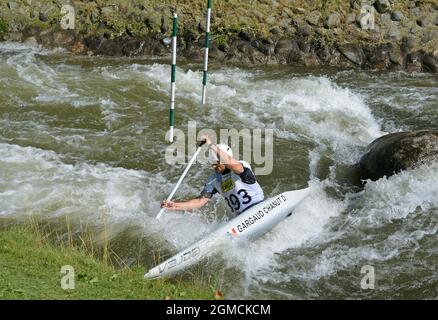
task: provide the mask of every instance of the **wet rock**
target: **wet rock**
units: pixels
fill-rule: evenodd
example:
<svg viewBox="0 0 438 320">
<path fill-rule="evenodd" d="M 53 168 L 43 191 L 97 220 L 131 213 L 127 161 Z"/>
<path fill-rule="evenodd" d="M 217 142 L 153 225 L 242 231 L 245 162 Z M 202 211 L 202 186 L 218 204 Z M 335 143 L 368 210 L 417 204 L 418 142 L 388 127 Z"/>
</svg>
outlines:
<svg viewBox="0 0 438 320">
<path fill-rule="evenodd" d="M 438 161 L 438 131 L 434 130 L 422 130 L 424 131 L 404 132 L 389 134 L 379 138 L 372 142 L 367 148 L 364 155 L 356 165 L 356 168 L 362 180 L 370 179 L 375 181 L 385 176 L 388 177 L 403 170 L 413 169 L 420 166 L 420 165 Z"/>
<path fill-rule="evenodd" d="M 404 50 L 409 51 L 414 48 L 417 44 L 417 38 L 409 35 L 402 38 L 402 46 L 406 49 Z"/>
<path fill-rule="evenodd" d="M 278 61 L 282 64 L 286 63 L 290 52 L 293 50 L 299 50 L 298 44 L 294 40 L 286 38 L 282 38 L 277 42 L 275 46 L 274 53 L 278 59 Z"/>
<path fill-rule="evenodd" d="M 397 11 L 392 12 L 391 15 L 391 19 L 394 21 L 401 21 L 404 17 L 403 13 L 402 12 L 397 10 Z"/>
<path fill-rule="evenodd" d="M 332 57 L 332 53 L 330 49 L 327 45 L 321 45 L 317 44 L 315 50 L 315 51 L 317 55 L 320 60 L 326 63 L 329 61 L 330 57 Z"/>
<path fill-rule="evenodd" d="M 381 13 L 385 13 L 389 11 L 391 5 L 389 1 L 387 0 L 378 0 L 375 2 L 375 6 L 378 12 Z"/>
<path fill-rule="evenodd" d="M 392 49 L 392 45 L 390 44 L 386 44 L 388 45 L 381 45 L 376 47 L 372 47 L 366 50 L 365 50 L 368 62 L 367 63 L 368 67 L 373 68 L 371 69 L 383 70 L 389 67 L 391 63 L 390 56 L 389 58 L 389 53 Z"/>
<path fill-rule="evenodd" d="M 75 36 L 74 32 L 65 30 L 58 30 L 60 31 L 56 31 L 53 35 L 54 46 L 64 47 L 70 44 L 72 44 L 75 38 Z"/>
<path fill-rule="evenodd" d="M 290 65 L 296 65 L 301 66 L 304 64 L 303 62 L 305 55 L 301 50 L 300 50 L 298 45 L 297 45 L 291 49 L 287 57 L 287 63 Z"/>
<path fill-rule="evenodd" d="M 222 43 L 218 45 L 218 49 L 226 53 L 230 52 L 230 48 L 231 49 L 229 45 L 227 44 L 229 43 Z"/>
<path fill-rule="evenodd" d="M 271 44 L 267 44 L 262 42 L 257 47 L 257 49 L 265 55 L 268 56 L 270 56 L 274 54 L 275 46 Z"/>
<path fill-rule="evenodd" d="M 365 60 L 365 56 L 363 50 L 359 45 L 353 44 L 347 44 L 343 45 L 340 45 L 338 48 L 339 52 L 346 58 L 350 61 L 357 65 L 361 65 L 363 64 Z"/>
<path fill-rule="evenodd" d="M 21 42 L 23 38 L 23 34 L 20 32 L 12 32 L 8 34 L 6 38 L 6 41 Z"/>
<path fill-rule="evenodd" d="M 389 58 L 391 63 L 397 66 L 402 66 L 403 64 L 403 60 L 404 60 L 402 52 L 399 46 L 392 46 L 389 51 L 388 54 Z"/>
<path fill-rule="evenodd" d="M 85 43 L 88 48 L 94 52 L 95 52 L 101 49 L 100 48 L 105 39 L 104 38 L 103 36 L 93 36 L 85 38 Z"/>
<path fill-rule="evenodd" d="M 336 13 L 331 13 L 326 19 L 324 22 L 324 27 L 329 29 L 332 28 L 337 27 L 340 23 L 340 17 L 339 13 L 338 13 L 334 12 Z"/>
<path fill-rule="evenodd" d="M 421 72 L 422 70 L 422 63 L 424 54 L 421 52 L 415 52 L 408 54 L 406 60 L 406 71 L 409 72 Z"/>
<path fill-rule="evenodd" d="M 307 41 L 307 38 L 300 38 L 296 40 L 298 46 L 300 50 L 304 53 L 310 53 L 312 47 L 311 43 Z"/>
<path fill-rule="evenodd" d="M 243 40 L 245 40 L 251 42 L 253 41 L 255 37 L 254 32 L 250 29 L 244 29 L 239 32 L 239 37 Z"/>
<path fill-rule="evenodd" d="M 235 40 L 233 44 L 237 49 L 240 53 L 251 55 L 253 52 L 254 54 L 254 49 L 248 41 L 242 40 Z"/>
<path fill-rule="evenodd" d="M 221 60 L 224 59 L 225 55 L 225 54 L 223 51 L 219 50 L 217 45 L 216 44 L 212 44 L 209 49 L 209 58 L 217 60 Z"/>
<path fill-rule="evenodd" d="M 184 41 L 192 43 L 192 42 L 196 41 L 197 38 L 197 34 L 191 30 L 186 30 L 183 35 L 183 37 Z"/>
<path fill-rule="evenodd" d="M 234 40 L 231 47 L 236 49 L 237 50 L 233 50 L 233 56 L 241 61 L 245 61 L 249 64 L 264 63 L 266 60 L 266 56 L 256 49 L 247 41 L 242 40 L 238 39 L 239 40 Z M 230 52 L 228 52 L 228 55 L 230 55 Z"/>
<path fill-rule="evenodd" d="M 321 63 L 320 59 L 318 57 L 315 53 L 311 52 L 310 52 L 306 54 L 305 53 L 302 59 L 303 65 L 307 67 L 312 67 L 319 66 Z"/>
<path fill-rule="evenodd" d="M 128 38 L 130 39 L 124 39 L 121 41 L 122 45 L 122 52 L 123 56 L 138 56 L 142 54 L 144 49 L 145 41 L 142 39 L 132 38 Z M 162 50 L 159 54 L 163 54 Z"/>
<path fill-rule="evenodd" d="M 197 41 L 196 41 L 198 45 L 198 46 L 203 48 L 205 45 L 205 38 L 206 40 L 205 34 L 203 34 L 199 37 L 198 37 Z"/>
<path fill-rule="evenodd" d="M 287 38 L 282 38 L 278 40 L 275 47 L 275 54 L 280 54 L 284 52 L 288 52 L 289 51 L 297 45 L 295 41 L 291 39 Z"/>
<path fill-rule="evenodd" d="M 34 46 L 38 45 L 38 42 L 35 36 L 31 36 L 31 37 L 26 38 L 24 42 L 24 43 L 29 45 Z"/>
<path fill-rule="evenodd" d="M 53 40 L 53 31 L 49 29 L 48 29 L 40 32 L 39 37 L 40 42 L 43 47 L 52 48 L 53 46 L 54 41 Z"/>
<path fill-rule="evenodd" d="M 438 72 L 438 60 L 434 58 L 434 57 L 430 55 L 426 55 L 423 59 L 423 65 L 426 70 L 431 72 L 436 73 Z"/>
</svg>

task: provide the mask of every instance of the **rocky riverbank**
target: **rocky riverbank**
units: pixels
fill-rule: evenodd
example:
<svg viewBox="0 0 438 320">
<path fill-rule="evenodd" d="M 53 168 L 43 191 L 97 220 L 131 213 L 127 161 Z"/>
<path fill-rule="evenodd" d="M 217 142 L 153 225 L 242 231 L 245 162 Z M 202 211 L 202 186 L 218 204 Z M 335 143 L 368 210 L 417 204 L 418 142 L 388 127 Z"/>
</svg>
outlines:
<svg viewBox="0 0 438 320">
<path fill-rule="evenodd" d="M 211 59 L 241 65 L 284 64 L 299 66 L 316 66 L 357 67 L 380 70 L 391 69 L 413 72 L 427 71 L 438 72 L 438 0 L 411 1 L 391 0 L 334 0 L 330 1 L 314 0 L 266 0 L 252 1 L 222 0 L 213 2 L 212 19 L 212 34 L 209 54 Z M 172 13 L 176 6 L 179 17 L 178 55 L 192 61 L 202 61 L 204 44 L 206 0 L 157 1 L 121 0 L 108 1 L 96 0 L 81 1 L 73 0 L 0 0 L 0 36 L 3 41 L 15 41 L 41 45 L 48 48 L 62 47 L 76 54 L 123 56 L 154 56 L 165 57 L 170 54 L 170 35 Z"/>
</svg>

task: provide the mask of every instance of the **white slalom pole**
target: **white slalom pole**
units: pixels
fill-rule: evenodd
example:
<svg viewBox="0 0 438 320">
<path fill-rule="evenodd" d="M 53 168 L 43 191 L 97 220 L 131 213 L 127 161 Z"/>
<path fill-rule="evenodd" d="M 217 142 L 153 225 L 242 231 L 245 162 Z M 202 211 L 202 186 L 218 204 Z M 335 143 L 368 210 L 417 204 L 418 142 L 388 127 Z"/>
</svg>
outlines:
<svg viewBox="0 0 438 320">
<path fill-rule="evenodd" d="M 174 13 L 173 20 L 172 46 L 172 51 L 171 74 L 171 89 L 170 112 L 170 116 L 169 121 L 170 123 L 169 142 L 173 142 L 174 117 L 175 97 L 175 93 L 176 71 L 176 60 L 177 38 L 177 15 L 178 14 Z"/>
<path fill-rule="evenodd" d="M 202 141 L 198 146 L 198 148 L 193 156 L 190 160 L 188 164 L 183 173 L 179 179 L 177 183 L 170 194 L 166 200 L 166 201 L 170 201 L 173 197 L 175 193 L 176 192 L 193 163 L 201 150 L 202 145 L 205 144 L 206 141 Z M 156 219 L 159 219 L 164 212 L 166 208 L 162 208 L 156 217 Z"/>
<path fill-rule="evenodd" d="M 204 68 L 203 73 L 203 81 L 202 100 L 202 104 L 204 105 L 206 101 L 206 90 L 207 80 L 208 60 L 209 45 L 210 27 L 210 22 L 211 14 L 212 0 L 208 0 L 207 5 L 206 29 L 205 44 Z"/>
</svg>

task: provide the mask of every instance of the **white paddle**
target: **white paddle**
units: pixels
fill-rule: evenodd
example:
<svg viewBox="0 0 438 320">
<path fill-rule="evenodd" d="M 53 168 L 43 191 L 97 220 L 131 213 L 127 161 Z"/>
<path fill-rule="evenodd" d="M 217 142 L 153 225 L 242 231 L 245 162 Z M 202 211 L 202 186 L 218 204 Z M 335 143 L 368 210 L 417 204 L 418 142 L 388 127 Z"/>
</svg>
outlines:
<svg viewBox="0 0 438 320">
<path fill-rule="evenodd" d="M 193 163 L 200 151 L 202 146 L 203 145 L 207 142 L 204 140 L 205 141 L 201 141 L 195 153 L 191 159 L 190 160 L 182 175 L 179 179 L 177 183 L 168 197 L 166 201 L 170 201 L 174 195 L 176 191 L 182 182 L 182 181 Z M 156 217 L 156 219 L 159 219 L 165 210 L 165 208 L 162 208 Z"/>
</svg>

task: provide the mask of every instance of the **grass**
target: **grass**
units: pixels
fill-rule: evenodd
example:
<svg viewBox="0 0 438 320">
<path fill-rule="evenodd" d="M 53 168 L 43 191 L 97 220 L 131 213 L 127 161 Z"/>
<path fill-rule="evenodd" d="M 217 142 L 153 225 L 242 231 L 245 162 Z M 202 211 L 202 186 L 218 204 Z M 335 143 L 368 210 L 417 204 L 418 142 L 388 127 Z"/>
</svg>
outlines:
<svg viewBox="0 0 438 320">
<path fill-rule="evenodd" d="M 8 23 L 4 20 L 0 18 L 0 36 L 8 31 Z"/>
<path fill-rule="evenodd" d="M 104 261 L 96 259 L 80 248 L 70 244 L 55 246 L 49 241 L 48 237 L 31 225 L 24 227 L 13 227 L 8 230 L 0 230 L 0 299 L 214 299 L 214 292 L 204 285 L 195 281 L 171 280 L 156 280 L 150 281 L 142 279 L 145 271 L 142 267 L 126 268 L 118 270 Z M 66 275 L 61 273 L 61 267 L 71 265 L 74 269 L 75 289 L 65 290 L 61 288 L 61 280 Z"/>
</svg>

